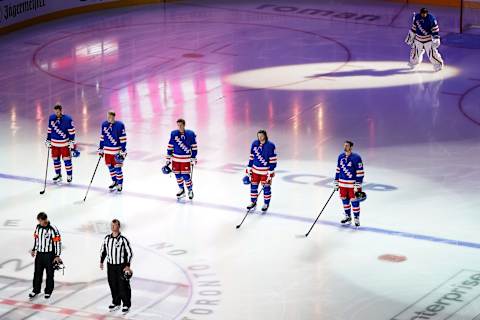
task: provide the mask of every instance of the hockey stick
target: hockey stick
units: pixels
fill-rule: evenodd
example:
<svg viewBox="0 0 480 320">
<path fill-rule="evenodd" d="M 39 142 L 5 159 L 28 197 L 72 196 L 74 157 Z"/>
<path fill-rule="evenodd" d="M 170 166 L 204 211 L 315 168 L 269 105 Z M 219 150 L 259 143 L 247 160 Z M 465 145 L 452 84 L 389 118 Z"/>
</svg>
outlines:
<svg viewBox="0 0 480 320">
<path fill-rule="evenodd" d="M 48 172 L 48 168 L 50 153 L 50 148 L 46 148 L 48 149 L 47 152 L 46 168 L 45 170 L 44 187 L 42 191 L 40 191 L 40 194 L 43 195 L 45 193 L 46 189 L 46 185 Z"/>
<path fill-rule="evenodd" d="M 313 228 L 317 222 L 320 216 L 323 212 L 333 195 L 336 191 L 337 190 L 333 190 L 333 191 L 327 201 L 317 217 L 313 223 L 309 230 L 305 235 L 305 237 L 309 237 L 308 236 Z"/>
<path fill-rule="evenodd" d="M 262 187 L 262 188 L 259 193 L 257 197 L 257 201 L 255 201 L 255 206 L 250 209 L 248 209 L 245 215 L 240 224 L 235 227 L 238 229 L 239 229 L 245 220 L 248 215 L 256 206 L 258 199 L 263 191 L 263 190 L 265 186 L 264 184 Z"/>
<path fill-rule="evenodd" d="M 83 200 L 83 202 L 85 202 L 90 188 L 97 170 L 102 157 L 103 156 L 99 156 L 99 158 L 96 165 L 95 169 L 90 182 L 86 192 L 85 196 Z"/>
</svg>

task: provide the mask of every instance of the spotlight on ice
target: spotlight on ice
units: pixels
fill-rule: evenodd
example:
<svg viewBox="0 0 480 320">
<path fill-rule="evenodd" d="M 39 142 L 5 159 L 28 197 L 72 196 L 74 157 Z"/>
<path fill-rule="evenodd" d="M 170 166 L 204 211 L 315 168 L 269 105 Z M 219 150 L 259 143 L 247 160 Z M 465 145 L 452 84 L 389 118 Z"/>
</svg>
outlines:
<svg viewBox="0 0 480 320">
<path fill-rule="evenodd" d="M 278 66 L 244 71 L 232 74 L 227 77 L 226 81 L 234 85 L 249 88 L 265 88 L 281 90 L 336 90 L 382 88 L 440 81 L 456 76 L 460 73 L 459 69 L 449 66 L 438 72 L 434 72 L 432 64 L 424 62 L 412 71 L 407 65 L 407 61 L 353 61 L 348 63 L 342 62 L 334 62 Z"/>
</svg>

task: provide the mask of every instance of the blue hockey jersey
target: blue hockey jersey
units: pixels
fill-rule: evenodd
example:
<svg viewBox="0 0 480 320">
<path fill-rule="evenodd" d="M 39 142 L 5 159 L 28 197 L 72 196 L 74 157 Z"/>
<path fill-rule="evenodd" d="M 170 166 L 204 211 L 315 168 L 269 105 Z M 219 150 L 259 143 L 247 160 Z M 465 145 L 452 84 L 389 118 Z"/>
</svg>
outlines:
<svg viewBox="0 0 480 320">
<path fill-rule="evenodd" d="M 354 188 L 354 183 L 363 183 L 364 173 L 363 163 L 361 158 L 358 154 L 352 153 L 348 156 L 344 153 L 343 153 L 338 156 L 335 180 L 339 182 L 339 187 L 350 188 Z"/>
<path fill-rule="evenodd" d="M 59 119 L 55 114 L 51 114 L 49 118 L 48 124 L 47 135 L 47 140 L 50 141 L 52 146 L 57 147 L 64 147 L 68 146 L 69 141 L 75 141 L 75 129 L 73 121 L 71 117 L 67 115 L 62 115 Z"/>
<path fill-rule="evenodd" d="M 104 150 L 104 154 L 116 154 L 121 151 L 126 152 L 126 147 L 127 139 L 126 132 L 124 124 L 120 121 L 116 121 L 113 123 L 107 122 L 109 121 L 104 121 L 101 126 L 100 143 L 99 148 Z"/>
<path fill-rule="evenodd" d="M 196 158 L 198 152 L 196 139 L 196 135 L 193 131 L 189 130 L 185 130 L 183 133 L 178 130 L 171 131 L 170 139 L 168 144 L 167 153 L 167 160 L 171 160 L 175 162 L 190 162 L 190 158 Z"/>
<path fill-rule="evenodd" d="M 252 168 L 252 172 L 257 174 L 264 175 L 274 171 L 276 167 L 277 163 L 277 157 L 275 144 L 269 141 L 262 145 L 259 140 L 255 140 L 251 146 L 250 155 L 248 165 L 249 168 Z"/>
<path fill-rule="evenodd" d="M 411 31 L 415 34 L 415 39 L 423 43 L 428 42 L 432 40 L 432 38 L 439 38 L 439 27 L 436 19 L 433 15 L 429 14 L 424 18 L 419 14 L 416 14 L 413 20 Z"/>
</svg>

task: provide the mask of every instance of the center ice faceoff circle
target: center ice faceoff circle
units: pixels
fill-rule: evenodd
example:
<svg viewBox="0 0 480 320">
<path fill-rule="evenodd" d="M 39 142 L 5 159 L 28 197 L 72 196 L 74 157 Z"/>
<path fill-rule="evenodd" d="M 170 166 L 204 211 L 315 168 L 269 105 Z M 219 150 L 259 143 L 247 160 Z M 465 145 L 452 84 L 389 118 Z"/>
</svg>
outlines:
<svg viewBox="0 0 480 320">
<path fill-rule="evenodd" d="M 278 66 L 249 70 L 231 74 L 224 79 L 233 85 L 250 88 L 286 90 L 338 90 L 379 88 L 399 86 L 441 81 L 458 75 L 460 70 L 451 66 L 447 66 L 439 72 L 434 72 L 431 64 L 423 63 L 413 70 L 408 67 L 406 61 L 354 61 L 346 63 L 342 62 L 333 62 L 289 65 Z"/>
</svg>

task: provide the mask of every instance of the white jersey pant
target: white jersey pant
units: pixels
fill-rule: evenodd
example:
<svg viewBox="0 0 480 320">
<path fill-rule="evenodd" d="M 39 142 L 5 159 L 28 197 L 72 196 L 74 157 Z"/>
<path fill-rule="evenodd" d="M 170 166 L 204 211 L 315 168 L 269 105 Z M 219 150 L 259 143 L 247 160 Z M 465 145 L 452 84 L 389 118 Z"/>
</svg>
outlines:
<svg viewBox="0 0 480 320">
<path fill-rule="evenodd" d="M 440 54 L 437 49 L 433 47 L 432 41 L 430 41 L 423 43 L 419 41 L 415 40 L 411 50 L 410 57 L 410 65 L 416 65 L 422 62 L 424 53 L 426 52 L 428 56 L 431 63 L 435 66 L 443 66 L 444 62 Z"/>
</svg>

